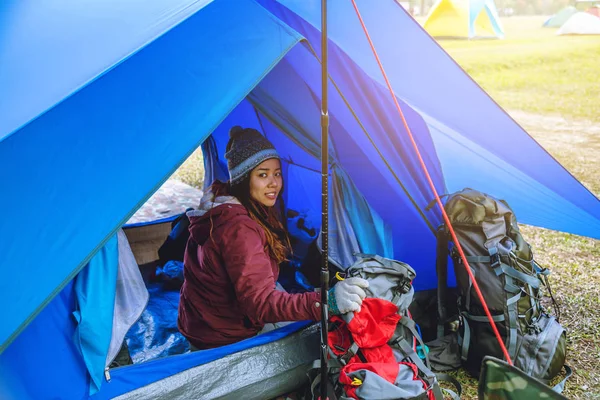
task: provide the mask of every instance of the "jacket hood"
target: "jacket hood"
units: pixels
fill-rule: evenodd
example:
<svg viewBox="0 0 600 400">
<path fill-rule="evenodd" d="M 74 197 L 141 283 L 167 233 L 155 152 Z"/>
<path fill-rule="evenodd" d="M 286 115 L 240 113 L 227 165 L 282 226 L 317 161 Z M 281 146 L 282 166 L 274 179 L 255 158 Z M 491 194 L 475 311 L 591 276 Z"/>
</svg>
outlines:
<svg viewBox="0 0 600 400">
<path fill-rule="evenodd" d="M 215 182 L 205 193 L 201 199 L 198 209 L 189 211 L 186 214 L 190 221 L 189 231 L 191 236 L 199 245 L 203 245 L 208 239 L 212 230 L 224 224 L 239 215 L 247 215 L 247 211 L 237 198 L 228 194 L 226 185 L 220 182 Z"/>
</svg>

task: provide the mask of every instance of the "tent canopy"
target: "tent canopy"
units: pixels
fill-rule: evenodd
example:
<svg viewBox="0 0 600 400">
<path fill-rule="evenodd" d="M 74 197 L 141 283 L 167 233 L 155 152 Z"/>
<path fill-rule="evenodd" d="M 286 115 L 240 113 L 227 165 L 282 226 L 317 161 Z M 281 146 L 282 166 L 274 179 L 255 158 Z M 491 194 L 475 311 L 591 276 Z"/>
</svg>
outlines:
<svg viewBox="0 0 600 400">
<path fill-rule="evenodd" d="M 480 38 L 503 38 L 504 34 L 494 0 L 439 0 L 431 9 L 424 23 L 424 27 L 431 36 L 438 37 L 467 38 L 469 39 Z"/>
<path fill-rule="evenodd" d="M 256 0 L 98 1 L 81 4 L 77 1 L 26 0 L 0 4 L 2 46 L 0 58 L 0 178 L 10 191 L 0 198 L 0 206 L 7 211 L 0 222 L 3 279 L 0 286 L 3 322 L 0 326 L 0 352 L 8 346 L 170 175 L 211 133 L 221 156 L 226 131 L 233 124 L 258 127 L 288 159 L 284 163 L 290 205 L 320 210 L 318 162 L 320 85 L 320 0 Z M 440 194 L 471 187 L 507 200 L 523 223 L 600 238 L 600 202 L 510 118 L 431 38 L 395 1 L 356 1 Z M 391 255 L 412 265 L 419 274 L 414 286 L 419 290 L 435 288 L 435 228 L 442 221 L 438 210 L 424 211 L 433 198 L 350 1 L 330 1 L 331 168 L 342 181 L 341 192 L 348 200 L 346 209 L 373 209 L 372 223 L 391 235 L 388 241 L 360 245 L 390 247 Z M 80 367 L 81 361 L 64 359 L 64 365 L 52 373 L 75 385 L 63 376 Z M 47 346 L 46 360 L 57 360 L 59 347 Z M 356 228 L 362 217 L 351 212 L 349 229 Z M 70 341 L 66 330 L 52 340 Z"/>
<path fill-rule="evenodd" d="M 561 27 L 557 32 L 557 35 L 600 35 L 600 18 L 586 12 L 579 12 L 572 15 Z"/>
<path fill-rule="evenodd" d="M 0 139 L 1 179 L 13 195 L 3 197 L 0 203 L 23 218 L 3 218 L 0 230 L 8 240 L 0 245 L 4 254 L 2 268 L 15 282 L 31 282 L 25 290 L 5 281 L 0 286 L 6 296 L 2 300 L 13 305 L 5 310 L 0 335 L 1 350 L 14 331 L 61 289 L 105 242 L 174 171 L 181 163 L 301 37 L 253 1 L 186 1 L 175 2 L 145 2 L 96 1 L 84 7 L 75 1 L 56 8 L 53 2 L 21 2 L 3 6 L 2 18 L 13 17 L 3 25 L 3 44 L 0 71 Z M 24 212 L 39 209 L 41 201 L 48 212 Z M 222 15 L 227 15 L 227 27 L 222 22 Z"/>
<path fill-rule="evenodd" d="M 554 15 L 544 22 L 543 26 L 548 27 L 559 27 L 563 25 L 572 15 L 577 13 L 579 11 L 575 7 L 571 6 L 567 6 Z"/>
</svg>

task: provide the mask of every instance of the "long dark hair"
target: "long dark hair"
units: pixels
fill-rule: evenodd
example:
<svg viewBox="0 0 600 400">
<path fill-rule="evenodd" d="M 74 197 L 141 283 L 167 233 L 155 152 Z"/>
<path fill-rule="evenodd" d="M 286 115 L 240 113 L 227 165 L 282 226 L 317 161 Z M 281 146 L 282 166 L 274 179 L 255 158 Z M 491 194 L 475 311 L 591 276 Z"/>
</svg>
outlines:
<svg viewBox="0 0 600 400">
<path fill-rule="evenodd" d="M 264 230 L 267 241 L 265 248 L 271 258 L 279 264 L 287 260 L 291 250 L 291 245 L 285 224 L 284 211 L 284 202 L 282 196 L 284 189 L 283 183 L 277 200 L 275 206 L 271 207 L 267 207 L 255 200 L 250 195 L 250 174 L 241 181 L 233 185 L 229 184 L 229 190 L 230 194 L 236 197 L 247 210 L 250 217 L 258 223 Z"/>
</svg>

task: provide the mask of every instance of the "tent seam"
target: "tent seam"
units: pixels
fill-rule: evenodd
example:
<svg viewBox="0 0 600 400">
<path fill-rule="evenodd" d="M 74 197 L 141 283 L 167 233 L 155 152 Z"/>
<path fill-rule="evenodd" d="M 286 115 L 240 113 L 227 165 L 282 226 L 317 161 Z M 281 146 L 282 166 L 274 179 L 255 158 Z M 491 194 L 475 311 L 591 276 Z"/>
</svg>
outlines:
<svg viewBox="0 0 600 400">
<path fill-rule="evenodd" d="M 403 190 L 413 205 L 422 217 L 429 228 L 435 236 L 435 230 L 428 219 L 423 212 L 402 182 L 385 158 L 378 147 L 374 142 L 371 136 L 360 120 L 358 116 L 332 77 L 328 75 L 329 79 L 340 96 L 361 128 L 373 147 L 376 151 L 386 166 Z M 321 62 L 311 45 L 308 44 L 310 50 L 320 63 Z"/>
</svg>

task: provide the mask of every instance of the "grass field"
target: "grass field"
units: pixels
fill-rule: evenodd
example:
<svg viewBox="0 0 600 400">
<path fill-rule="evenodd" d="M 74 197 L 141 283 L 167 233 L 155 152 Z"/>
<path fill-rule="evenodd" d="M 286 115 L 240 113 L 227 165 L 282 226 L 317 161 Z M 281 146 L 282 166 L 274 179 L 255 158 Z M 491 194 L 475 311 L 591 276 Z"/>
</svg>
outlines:
<svg viewBox="0 0 600 400">
<path fill-rule="evenodd" d="M 555 36 L 556 29 L 540 28 L 545 17 L 514 17 L 503 19 L 506 35 L 506 40 L 456 41 L 439 41 L 442 45 L 465 70 L 489 92 L 501 106 L 539 114 L 550 114 L 570 118 L 582 118 L 600 123 L 600 36 Z"/>
<path fill-rule="evenodd" d="M 590 190 L 598 196 L 600 192 L 600 36 L 588 37 L 556 37 L 554 29 L 541 28 L 544 17 L 513 17 L 502 20 L 506 34 L 506 40 L 459 41 L 453 40 L 439 42 L 465 70 L 545 148 Z M 534 248 L 538 261 L 552 270 L 553 289 L 562 308 L 562 323 L 569 331 L 568 363 L 575 369 L 575 375 L 567 384 L 566 395 L 570 398 L 581 399 L 600 398 L 600 241 L 538 228 L 523 226 L 524 235 Z M 197 151 L 176 174 L 179 178 L 191 184 L 199 185 L 201 181 L 200 165 L 201 155 Z M 458 373 L 466 389 L 463 399 L 476 398 L 476 381 L 462 373 Z"/>
</svg>

